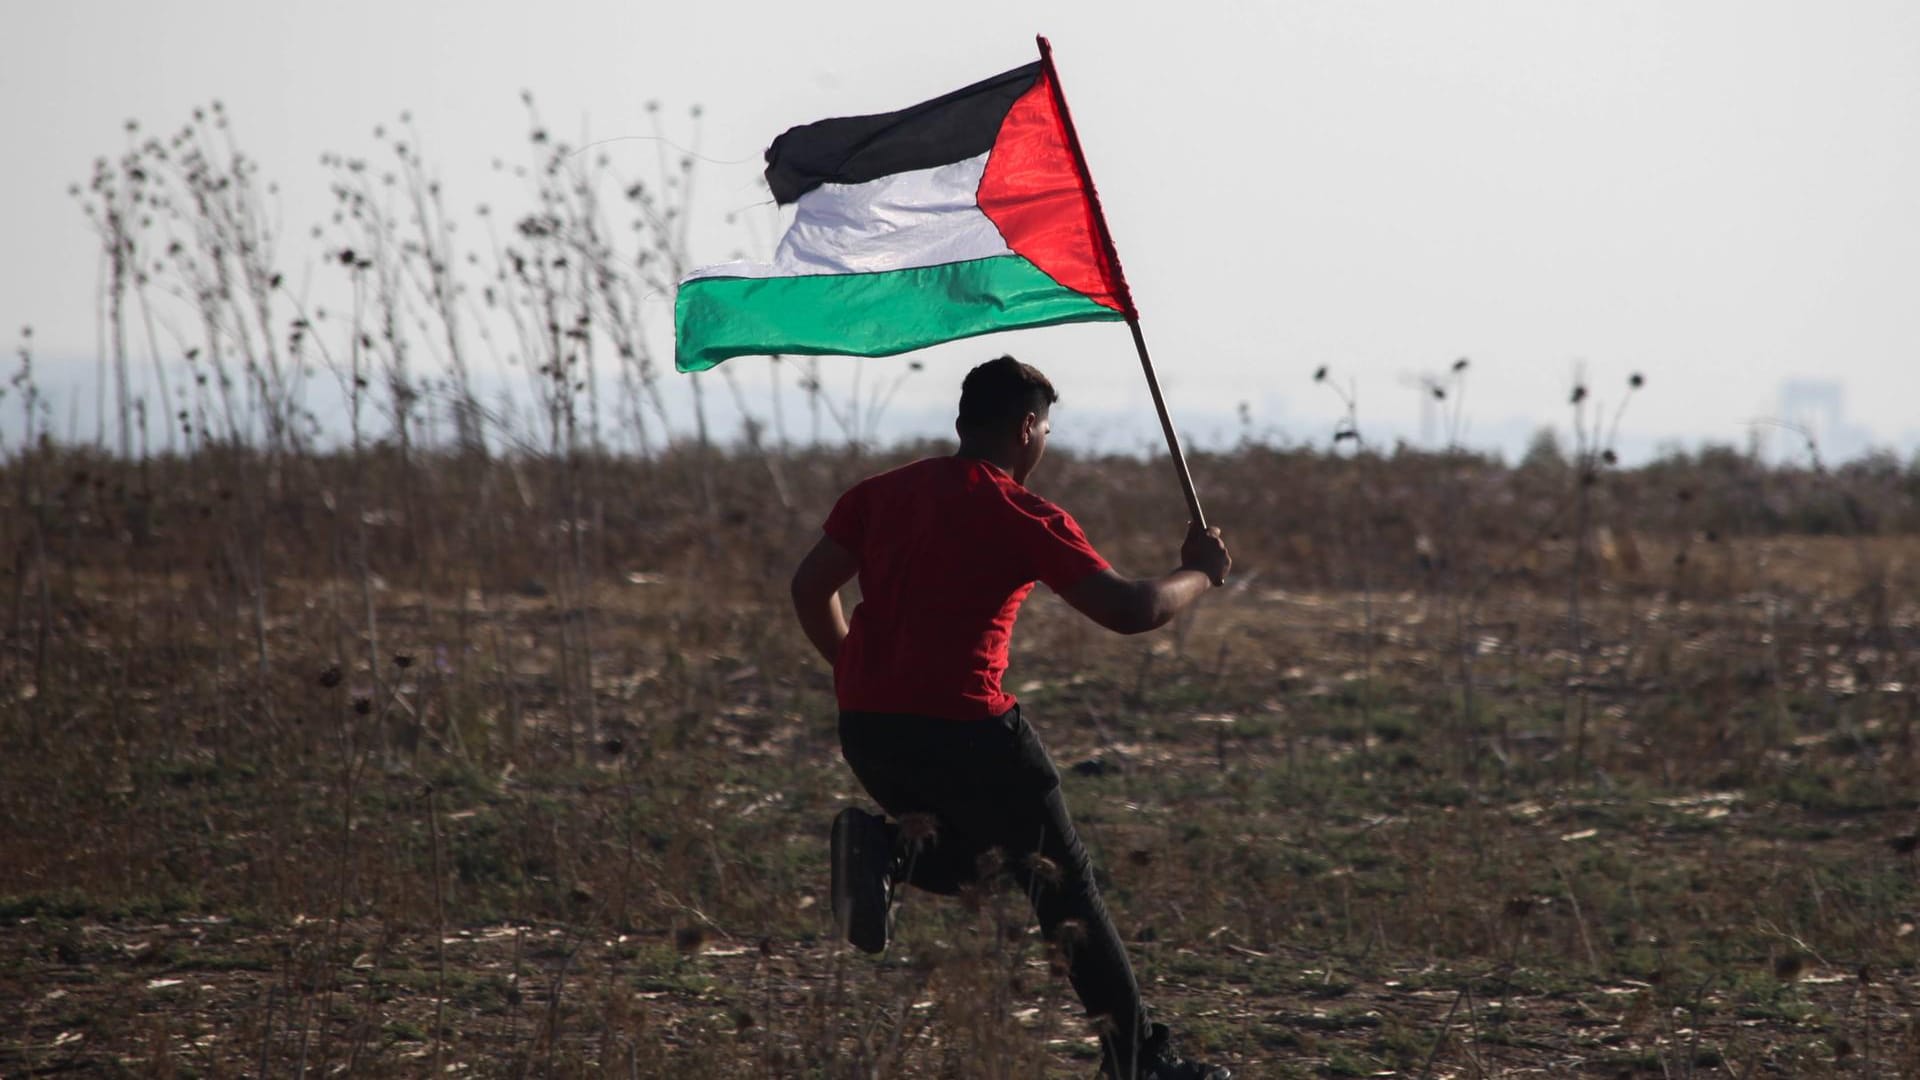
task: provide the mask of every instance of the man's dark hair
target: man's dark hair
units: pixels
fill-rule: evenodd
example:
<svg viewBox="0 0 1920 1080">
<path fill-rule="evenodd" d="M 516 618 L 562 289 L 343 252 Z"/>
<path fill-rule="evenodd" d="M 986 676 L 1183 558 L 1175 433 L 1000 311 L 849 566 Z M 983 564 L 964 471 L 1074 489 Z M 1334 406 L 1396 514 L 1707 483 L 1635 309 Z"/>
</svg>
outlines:
<svg viewBox="0 0 1920 1080">
<path fill-rule="evenodd" d="M 988 431 L 1009 426 L 1029 412 L 1045 414 L 1058 399 L 1058 394 L 1047 377 L 1038 370 L 1007 355 L 982 363 L 970 371 L 963 382 L 959 408 L 958 426 L 969 430 Z"/>
</svg>

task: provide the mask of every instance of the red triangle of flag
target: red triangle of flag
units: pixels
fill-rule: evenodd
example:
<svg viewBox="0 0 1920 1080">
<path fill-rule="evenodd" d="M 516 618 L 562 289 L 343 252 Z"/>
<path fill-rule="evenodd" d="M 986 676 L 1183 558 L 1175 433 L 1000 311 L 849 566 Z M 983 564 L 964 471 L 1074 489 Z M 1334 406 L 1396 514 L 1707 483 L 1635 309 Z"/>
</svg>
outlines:
<svg viewBox="0 0 1920 1080">
<path fill-rule="evenodd" d="M 1059 283 L 1115 310 L 1125 311 L 1115 273 L 1099 240 L 1094 207 L 1074 161 L 1048 73 L 1043 71 L 1030 89 L 1011 106 L 992 149 L 976 195 L 979 207 L 1001 232 L 1009 247 Z"/>
</svg>

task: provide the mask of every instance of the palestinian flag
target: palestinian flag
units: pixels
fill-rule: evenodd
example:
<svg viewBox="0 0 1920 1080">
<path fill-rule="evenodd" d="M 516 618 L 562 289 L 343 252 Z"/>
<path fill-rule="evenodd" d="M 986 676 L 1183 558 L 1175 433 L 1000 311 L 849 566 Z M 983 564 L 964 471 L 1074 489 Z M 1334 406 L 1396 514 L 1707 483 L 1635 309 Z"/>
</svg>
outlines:
<svg viewBox="0 0 1920 1080">
<path fill-rule="evenodd" d="M 895 113 L 821 120 L 785 131 L 766 151 L 766 178 L 778 204 L 794 206 L 794 219 L 770 264 L 739 262 L 701 268 L 681 283 L 675 303 L 677 369 L 703 371 L 732 356 L 784 353 L 886 356 L 977 334 L 1090 320 L 1121 320 L 1132 314 L 1126 287 L 1112 259 L 1051 65 L 1044 59 Z"/>
</svg>

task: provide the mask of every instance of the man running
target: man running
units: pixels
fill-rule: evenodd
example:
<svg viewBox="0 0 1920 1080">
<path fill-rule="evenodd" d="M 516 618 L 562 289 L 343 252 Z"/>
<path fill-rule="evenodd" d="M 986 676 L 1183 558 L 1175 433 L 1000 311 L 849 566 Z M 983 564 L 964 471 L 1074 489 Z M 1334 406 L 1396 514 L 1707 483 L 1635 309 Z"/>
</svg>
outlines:
<svg viewBox="0 0 1920 1080">
<path fill-rule="evenodd" d="M 892 889 L 901 881 L 947 896 L 982 878 L 1008 872 L 1031 896 L 1044 937 L 1065 950 L 1072 986 L 1102 1032 L 1103 1075 L 1130 1080 L 1227 1080 L 1230 1071 L 1183 1060 L 1170 1049 L 1166 1026 L 1148 1021 L 1127 955 L 1093 879 L 1091 865 L 1061 799 L 1058 770 L 1001 680 L 1017 610 L 1039 580 L 1101 626 L 1128 635 L 1158 628 L 1227 576 L 1231 562 L 1218 529 L 1188 529 L 1178 569 L 1158 578 L 1123 578 L 1094 550 L 1070 514 L 1023 486 L 1045 451 L 1056 390 L 1041 372 L 1006 355 L 975 367 L 962 382 L 955 455 L 925 459 L 864 480 L 841 496 L 791 582 L 796 614 L 810 641 L 834 668 L 842 752 L 852 771 L 894 822 L 852 807 L 841 812 L 832 829 L 832 900 L 838 930 L 859 949 L 877 953 L 886 947 Z M 849 627 L 837 591 L 858 573 L 862 596 Z M 907 837 L 896 822 L 911 817 Z"/>
</svg>

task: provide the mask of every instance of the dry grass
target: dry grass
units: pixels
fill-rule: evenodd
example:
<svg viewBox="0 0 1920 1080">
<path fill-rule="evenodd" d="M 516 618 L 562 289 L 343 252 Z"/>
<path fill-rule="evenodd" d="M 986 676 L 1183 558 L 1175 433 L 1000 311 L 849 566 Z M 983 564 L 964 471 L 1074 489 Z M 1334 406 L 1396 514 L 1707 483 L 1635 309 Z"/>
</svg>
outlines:
<svg viewBox="0 0 1920 1080">
<path fill-rule="evenodd" d="M 55 450 L 18 459 L 5 473 L 10 609 L 0 685 L 0 862 L 8 867 L 0 945 L 4 1072 L 73 1067 L 139 1073 L 427 1072 L 437 1062 L 485 1073 L 1020 1076 L 1091 1073 L 1089 1035 L 1014 894 L 966 905 L 909 899 L 900 946 L 878 964 L 832 945 L 825 911 L 824 825 L 856 792 L 835 748 L 829 680 L 790 625 L 779 584 L 839 486 L 885 462 L 833 451 L 784 458 L 793 512 L 767 508 L 761 457 L 687 453 L 649 462 L 595 460 L 575 494 L 549 462 L 309 458 L 288 469 L 246 452 L 124 465 Z M 1471 544 L 1474 566 L 1513 565 L 1477 592 L 1439 588 L 1431 563 L 1394 557 L 1409 507 L 1382 502 L 1373 551 L 1343 543 L 1343 513 L 1275 519 L 1233 503 L 1279 490 L 1338 506 L 1349 462 L 1256 449 L 1201 465 L 1240 544 L 1239 583 L 1160 636 L 1113 639 L 1042 594 L 1023 618 L 1012 677 L 1057 758 L 1154 1004 L 1198 1045 L 1259 1075 L 1421 1074 L 1891 1075 L 1914 1055 L 1912 580 L 1919 544 L 1901 537 L 1704 539 L 1626 530 L 1594 549 L 1601 572 L 1585 599 L 1588 675 L 1574 679 L 1562 579 L 1572 543 L 1515 523 Z M 1130 570 L 1152 570 L 1168 537 L 1124 527 L 1148 465 L 1060 458 L 1042 480 Z M 1337 579 L 1371 559 L 1369 595 Z M 557 512 L 578 497 L 586 528 Z M 1577 759 L 1574 715 L 1591 717 Z"/>
</svg>

